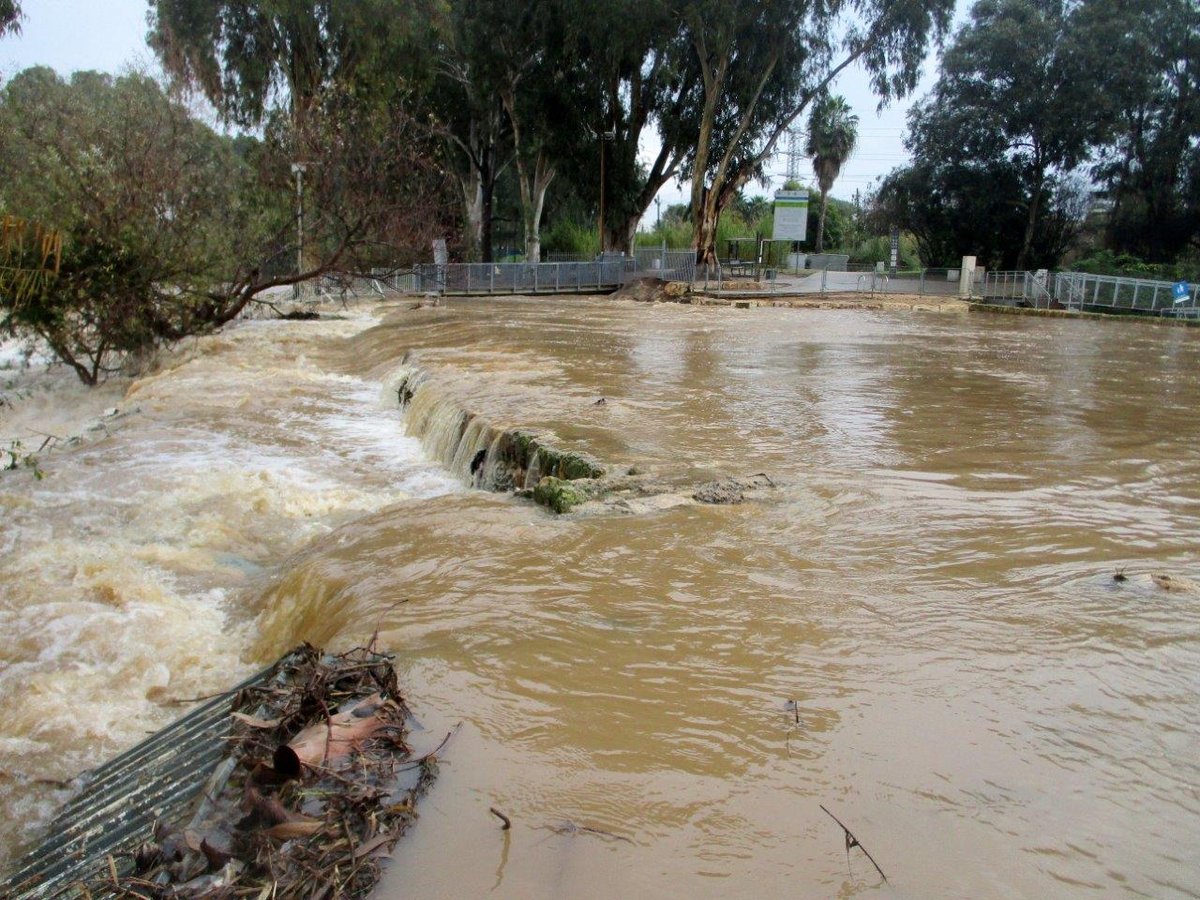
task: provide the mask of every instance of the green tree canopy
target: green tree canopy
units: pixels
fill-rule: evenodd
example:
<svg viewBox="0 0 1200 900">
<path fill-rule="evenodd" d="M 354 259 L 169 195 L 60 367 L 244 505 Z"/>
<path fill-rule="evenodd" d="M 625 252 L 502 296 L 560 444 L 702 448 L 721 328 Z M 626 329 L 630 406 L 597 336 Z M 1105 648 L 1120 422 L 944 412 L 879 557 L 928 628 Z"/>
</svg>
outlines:
<svg viewBox="0 0 1200 900">
<path fill-rule="evenodd" d="M 23 329 L 37 334 L 88 383 L 95 383 L 120 354 L 135 352 L 189 326 L 212 300 L 207 294 L 213 283 L 234 271 L 238 236 L 256 234 L 261 210 L 246 204 L 249 169 L 232 151 L 230 142 L 190 118 L 184 108 L 171 102 L 151 79 L 136 74 L 117 78 L 92 72 L 78 72 L 67 82 L 45 67 L 22 71 L 0 91 L 0 167 L 12 175 L 0 187 L 0 210 L 58 229 L 64 238 L 58 277 L 28 294 L 6 293 L 1 296 L 7 330 Z M 189 299 L 194 292 L 203 295 L 202 303 Z"/>
<path fill-rule="evenodd" d="M 1081 43 L 1089 58 L 1099 63 L 1096 97 L 1109 117 L 1110 137 L 1099 145 L 1094 172 L 1106 188 L 1111 201 L 1106 238 L 1109 248 L 1166 264 L 1188 250 L 1200 251 L 1200 8 L 1194 0 L 1164 0 L 1147 5 L 1126 0 L 1094 0 L 1079 11 Z"/>
<path fill-rule="evenodd" d="M 273 107 L 287 107 L 298 125 L 328 89 L 390 90 L 386 82 L 410 71 L 415 49 L 425 43 L 441 22 L 443 7 L 437 0 L 163 0 L 151 0 L 149 42 L 166 69 L 180 83 L 199 88 L 227 120 L 242 125 L 260 125 Z"/>
<path fill-rule="evenodd" d="M 376 265 L 396 266 L 427 250 L 431 236 L 446 233 L 444 177 L 425 136 L 399 108 L 384 114 L 329 93 L 310 112 L 308 127 L 297 136 L 281 113 L 266 125 L 264 140 L 223 137 L 197 120 L 150 78 L 81 72 L 66 81 L 45 67 L 22 71 L 0 90 L 0 168 L 8 176 L 0 185 L 0 214 L 51 228 L 63 238 L 57 276 L 18 292 L 0 278 L 0 306 L 5 330 L 38 335 L 90 385 L 129 358 L 158 345 L 226 324 L 269 288 L 297 283 L 336 269 L 354 272 Z M 306 187 L 313 204 L 304 224 L 305 271 L 293 268 L 298 240 L 290 166 L 297 148 L 312 163 Z M 36 242 L 28 242 L 15 268 L 30 269 Z"/>
<path fill-rule="evenodd" d="M 742 0 L 686 0 L 681 14 L 703 78 L 682 118 L 695 136 L 695 150 L 685 162 L 684 173 L 692 178 L 692 202 L 698 262 L 711 263 L 715 257 L 714 235 L 720 214 L 743 186 L 762 174 L 781 136 L 842 71 L 857 61 L 866 69 L 874 90 L 883 99 L 904 94 L 915 86 L 929 44 L 947 32 L 953 7 L 953 0 L 854 0 L 827 2 L 808 0 L 775 0 L 765 3 Z"/>
<path fill-rule="evenodd" d="M 945 54 L 939 79 L 931 95 L 911 112 L 907 144 L 914 157 L 913 165 L 890 176 L 880 195 L 884 205 L 939 259 L 971 251 L 995 264 L 1020 268 L 1056 265 L 1084 217 L 1082 175 L 1089 174 L 1109 190 L 1107 242 L 1112 248 L 1166 261 L 1200 240 L 1200 9 L 1193 0 L 1170 0 L 1148 5 L 1129 0 L 980 0 Z"/>
<path fill-rule="evenodd" d="M 20 20 L 22 16 L 20 4 L 17 0 L 0 0 L 0 37 L 10 31 L 18 31 L 20 26 Z"/>
</svg>

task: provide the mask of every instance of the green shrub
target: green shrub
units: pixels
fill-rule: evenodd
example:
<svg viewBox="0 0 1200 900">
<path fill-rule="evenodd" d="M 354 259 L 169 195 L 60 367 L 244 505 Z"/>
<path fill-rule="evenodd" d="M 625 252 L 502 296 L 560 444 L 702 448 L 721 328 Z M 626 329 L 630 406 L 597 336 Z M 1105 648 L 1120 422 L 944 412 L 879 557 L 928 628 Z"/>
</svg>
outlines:
<svg viewBox="0 0 1200 900">
<path fill-rule="evenodd" d="M 560 219 L 542 234 L 542 253 L 562 253 L 581 254 L 588 257 L 595 257 L 599 252 L 600 242 L 595 224 L 584 224 L 568 219 Z"/>
<path fill-rule="evenodd" d="M 650 231 L 639 231 L 637 235 L 637 242 L 639 246 L 646 247 L 661 246 L 664 241 L 669 249 L 686 249 L 692 247 L 693 235 L 693 229 L 689 222 L 672 221 L 665 218 L 660 225 Z"/>
<path fill-rule="evenodd" d="M 1200 281 L 1200 259 L 1181 259 L 1173 263 L 1148 263 L 1133 255 L 1126 253 L 1114 253 L 1109 250 L 1094 250 L 1072 264 L 1070 269 L 1091 274 L 1170 281 Z"/>
<path fill-rule="evenodd" d="M 890 262 L 890 237 L 880 236 L 865 240 L 850 250 L 850 263 L 872 265 L 883 260 L 885 264 Z M 914 237 L 907 233 L 901 233 L 898 257 L 898 268 L 905 270 L 913 270 L 923 268 Z"/>
</svg>

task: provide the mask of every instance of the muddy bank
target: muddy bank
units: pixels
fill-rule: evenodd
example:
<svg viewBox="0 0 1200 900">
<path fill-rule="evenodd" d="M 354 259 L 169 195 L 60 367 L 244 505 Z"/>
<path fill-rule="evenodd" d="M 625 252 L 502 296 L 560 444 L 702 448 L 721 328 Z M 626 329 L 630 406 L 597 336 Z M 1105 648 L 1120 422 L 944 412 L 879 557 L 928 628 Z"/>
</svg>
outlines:
<svg viewBox="0 0 1200 900">
<path fill-rule="evenodd" d="M 740 309 L 773 308 L 846 310 L 853 309 L 890 311 L 965 312 L 970 306 L 968 301 L 953 297 L 872 293 L 788 293 L 786 288 L 777 284 L 748 281 L 724 281 L 719 292 L 714 286 L 707 290 L 701 285 L 653 278 L 640 278 L 632 281 L 610 296 L 616 299 L 627 299 L 645 303 L 678 303 L 688 305 L 736 308 Z"/>
</svg>

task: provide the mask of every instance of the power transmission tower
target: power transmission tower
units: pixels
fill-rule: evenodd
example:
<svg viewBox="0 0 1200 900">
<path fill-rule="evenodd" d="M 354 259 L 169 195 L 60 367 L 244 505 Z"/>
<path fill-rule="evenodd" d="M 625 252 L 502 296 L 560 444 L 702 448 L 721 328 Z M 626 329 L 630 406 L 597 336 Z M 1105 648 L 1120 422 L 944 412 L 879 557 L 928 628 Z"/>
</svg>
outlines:
<svg viewBox="0 0 1200 900">
<path fill-rule="evenodd" d="M 787 144 L 785 152 L 786 160 L 786 180 L 800 182 L 801 163 L 807 158 L 804 152 L 804 136 L 802 128 L 795 127 L 787 129 Z"/>
</svg>

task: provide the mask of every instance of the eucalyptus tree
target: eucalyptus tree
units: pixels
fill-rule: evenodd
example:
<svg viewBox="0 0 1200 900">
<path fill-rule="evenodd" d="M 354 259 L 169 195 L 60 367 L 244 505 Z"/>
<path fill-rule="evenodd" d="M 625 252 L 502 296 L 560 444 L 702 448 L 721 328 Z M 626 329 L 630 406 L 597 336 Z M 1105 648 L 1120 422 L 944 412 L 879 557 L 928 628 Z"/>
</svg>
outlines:
<svg viewBox="0 0 1200 900">
<path fill-rule="evenodd" d="M 445 26 L 438 32 L 433 51 L 433 78 L 423 102 L 430 115 L 431 128 L 445 142 L 448 163 L 459 188 L 465 225 L 464 250 L 467 259 L 491 261 L 494 200 L 498 178 L 511 161 L 510 132 L 501 97 L 502 74 L 493 43 L 489 0 L 456 0 L 450 6 Z"/>
<path fill-rule="evenodd" d="M 260 126 L 274 109 L 288 108 L 294 127 L 302 129 L 306 116 L 328 89 L 379 89 L 391 68 L 391 81 L 408 73 L 409 61 L 441 23 L 439 0 L 155 0 L 150 0 L 148 40 L 168 73 L 183 85 L 199 88 L 227 121 L 242 126 Z"/>
<path fill-rule="evenodd" d="M 0 0 L 0 37 L 10 31 L 15 32 L 19 30 L 22 15 L 20 3 L 15 0 Z"/>
<path fill-rule="evenodd" d="M 858 116 L 852 113 L 844 97 L 837 95 L 827 95 L 820 98 L 813 106 L 809 122 L 809 132 L 806 145 L 806 153 L 810 156 L 821 193 L 821 198 L 815 246 L 816 253 L 822 252 L 829 193 L 843 166 L 855 149 L 857 138 Z"/>
<path fill-rule="evenodd" d="M 435 128 L 446 142 L 463 199 L 469 257 L 491 260 L 493 208 L 498 181 L 505 171 L 515 170 L 527 261 L 540 260 L 540 225 L 547 190 L 557 174 L 559 156 L 567 142 L 560 136 L 569 130 L 573 110 L 565 98 L 563 60 L 547 38 L 555 4 L 545 1 L 517 4 L 496 0 L 457 0 L 450 6 L 449 25 L 442 35 L 436 53 L 436 81 L 426 100 L 434 114 Z"/>
<path fill-rule="evenodd" d="M 691 203 L 698 263 L 711 264 L 716 260 L 715 237 L 720 214 L 751 179 L 761 178 L 781 136 L 847 67 L 857 62 L 866 69 L 874 91 L 884 100 L 905 94 L 914 87 L 931 41 L 940 41 L 948 29 L 955 2 L 951 0 L 684 0 L 681 11 L 687 38 L 701 73 L 701 81 L 683 117 L 695 138 L 695 147 L 682 168 L 692 181 Z"/>
<path fill-rule="evenodd" d="M 554 56 L 560 94 L 547 118 L 555 123 L 559 170 L 597 210 L 603 250 L 629 251 L 640 220 L 663 185 L 679 174 L 680 166 L 694 144 L 694 134 L 682 116 L 698 84 L 700 71 L 682 27 L 678 0 L 559 0 L 549 5 L 547 44 Z M 639 151 L 647 145 L 656 147 L 653 158 L 643 162 Z"/>
<path fill-rule="evenodd" d="M 428 183 L 426 172 L 442 163 L 426 141 L 414 139 L 414 99 L 426 78 L 424 49 L 444 24 L 442 0 L 154 0 L 150 0 L 149 41 L 176 86 L 200 90 L 228 125 L 261 129 L 270 152 L 258 186 L 271 190 L 272 209 L 291 196 L 293 164 L 301 171 L 307 213 L 303 218 L 301 279 L 347 263 L 348 257 L 405 230 L 398 228 L 394 211 L 406 204 L 423 210 L 442 188 Z M 392 164 L 380 163 L 377 172 L 361 168 L 385 147 L 413 173 L 408 184 Z M 378 188 L 382 183 L 400 194 L 357 192 L 358 209 L 343 204 L 355 191 L 347 178 Z M 397 260 L 408 251 L 399 244 L 394 249 Z M 399 149 L 394 142 L 402 135 L 408 143 Z M 293 232 L 300 212 L 296 209 L 291 220 Z"/>
<path fill-rule="evenodd" d="M 1093 0 L 1077 12 L 1080 55 L 1090 62 L 1097 89 L 1090 110 L 1109 113 L 1108 136 L 1097 149 L 1094 173 L 1106 187 L 1112 202 L 1105 241 L 1114 250 L 1130 252 L 1147 259 L 1166 262 L 1189 250 L 1200 251 L 1200 5 L 1194 0 L 1164 0 L 1151 4 L 1122 0 Z"/>
<path fill-rule="evenodd" d="M 1016 267 L 1025 268 L 1034 250 L 1039 217 L 1051 200 L 1055 173 L 1070 172 L 1086 160 L 1090 145 L 1102 136 L 1104 128 L 1103 98 L 1097 95 L 1095 73 L 1090 69 L 1100 60 L 1086 60 L 1076 52 L 1078 32 L 1073 26 L 1072 12 L 1084 9 L 1061 0 L 981 0 L 972 7 L 970 20 L 956 35 L 943 57 L 940 76 L 929 105 L 931 112 L 926 129 L 944 129 L 960 136 L 964 154 L 980 158 L 1004 156 L 1020 173 L 1023 190 L 1015 200 L 1023 205 L 1025 217 Z"/>
</svg>

